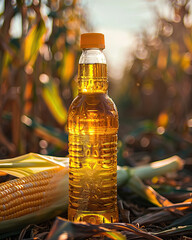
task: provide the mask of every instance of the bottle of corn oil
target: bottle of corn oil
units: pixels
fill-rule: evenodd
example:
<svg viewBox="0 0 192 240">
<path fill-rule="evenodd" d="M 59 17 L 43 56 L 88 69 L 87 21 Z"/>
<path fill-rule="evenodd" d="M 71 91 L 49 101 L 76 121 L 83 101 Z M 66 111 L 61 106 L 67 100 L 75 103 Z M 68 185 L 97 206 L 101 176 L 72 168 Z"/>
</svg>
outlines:
<svg viewBox="0 0 192 240">
<path fill-rule="evenodd" d="M 103 50 L 105 48 L 104 35 L 100 33 L 87 33 L 81 35 L 81 40 L 80 44 L 82 49 L 82 54 L 79 61 L 78 72 L 78 87 L 79 93 L 72 103 L 69 110 L 68 117 L 69 147 L 69 155 L 70 159 L 69 168 L 69 199 L 68 218 L 72 221 L 83 221 L 94 224 L 118 222 L 117 197 L 117 142 L 118 120 L 118 115 L 116 107 L 112 100 L 108 96 L 107 91 L 108 87 L 106 59 Z"/>
</svg>

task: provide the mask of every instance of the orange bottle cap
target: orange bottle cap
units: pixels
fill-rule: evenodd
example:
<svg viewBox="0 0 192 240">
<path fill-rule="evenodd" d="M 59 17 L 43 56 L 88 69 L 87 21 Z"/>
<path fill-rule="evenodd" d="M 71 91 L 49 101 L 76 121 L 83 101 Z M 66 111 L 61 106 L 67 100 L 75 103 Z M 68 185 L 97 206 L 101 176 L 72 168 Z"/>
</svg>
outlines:
<svg viewBox="0 0 192 240">
<path fill-rule="evenodd" d="M 104 49 L 105 47 L 105 45 L 104 34 L 100 33 L 86 33 L 81 35 L 80 43 L 80 47 L 83 49 L 88 48 L 95 48 Z"/>
</svg>

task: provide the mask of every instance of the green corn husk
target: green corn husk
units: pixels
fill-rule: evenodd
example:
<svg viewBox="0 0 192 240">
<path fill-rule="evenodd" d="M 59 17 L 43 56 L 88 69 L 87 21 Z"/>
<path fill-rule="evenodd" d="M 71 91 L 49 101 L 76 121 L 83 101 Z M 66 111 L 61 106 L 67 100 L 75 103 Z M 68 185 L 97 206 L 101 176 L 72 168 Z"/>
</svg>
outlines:
<svg viewBox="0 0 192 240">
<path fill-rule="evenodd" d="M 27 176 L 31 174 L 45 170 L 59 165 L 64 167 L 68 167 L 69 158 L 48 156 L 43 155 L 34 153 L 28 153 L 30 154 L 23 155 L 15 158 L 3 160 L 0 161 L 0 167 L 1 171 L 5 172 L 14 176 L 19 177 Z M 177 156 L 173 156 L 173 157 L 159 161 L 154 162 L 141 167 L 129 168 L 131 167 L 122 167 L 118 166 L 117 171 L 117 186 L 121 186 L 128 182 L 130 178 L 134 175 L 140 178 L 140 179 L 153 178 L 153 177 L 165 174 L 168 172 L 175 171 L 182 169 L 183 165 L 183 160 Z"/>
<path fill-rule="evenodd" d="M 122 167 L 118 166 L 117 175 L 117 182 L 119 187 L 125 183 L 127 183 L 132 176 L 136 176 L 142 180 L 146 179 L 150 179 L 156 176 L 164 175 L 165 174 L 170 172 L 179 170 L 183 168 L 184 163 L 182 159 L 180 157 L 176 156 L 172 156 L 172 157 L 162 160 L 154 162 L 150 164 L 145 165 L 141 167 L 129 168 L 131 167 Z"/>
<path fill-rule="evenodd" d="M 48 156 L 43 155 L 34 153 L 31 153 L 10 159 L 0 160 L 0 171 L 20 178 L 21 177 L 29 176 L 29 175 L 53 168 L 59 166 L 64 167 L 68 167 L 68 165 L 69 159 L 67 158 Z"/>
<path fill-rule="evenodd" d="M 161 207 L 165 207 L 173 204 L 170 201 L 164 197 L 156 192 L 152 187 L 144 185 L 141 179 L 148 179 L 152 178 L 156 176 L 163 175 L 169 172 L 178 170 L 182 168 L 184 163 L 182 159 L 177 156 L 175 156 L 159 161 L 140 167 L 131 168 L 127 167 L 119 167 L 118 171 L 117 172 L 117 180 L 118 186 L 122 186 L 124 185 L 128 187 L 134 192 L 143 198 L 144 198 L 155 205 Z M 178 210 L 176 209 L 170 209 L 171 211 L 178 212 Z"/>
</svg>

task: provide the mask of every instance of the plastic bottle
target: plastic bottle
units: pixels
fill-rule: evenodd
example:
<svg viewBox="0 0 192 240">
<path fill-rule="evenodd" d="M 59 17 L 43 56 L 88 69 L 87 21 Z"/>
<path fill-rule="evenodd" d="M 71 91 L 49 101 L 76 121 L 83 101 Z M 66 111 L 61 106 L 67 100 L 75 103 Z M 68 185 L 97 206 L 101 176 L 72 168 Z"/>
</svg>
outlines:
<svg viewBox="0 0 192 240">
<path fill-rule="evenodd" d="M 70 107 L 68 115 L 69 147 L 69 155 L 70 159 L 69 170 L 69 199 L 68 218 L 72 221 L 83 221 L 94 224 L 118 222 L 117 197 L 117 142 L 118 120 L 118 114 L 115 105 L 107 94 L 108 85 L 106 60 L 102 50 L 105 48 L 104 35 L 99 33 L 88 33 L 81 35 L 81 47 L 83 50 L 79 61 L 78 74 L 78 83 L 79 95 L 75 98 Z"/>
</svg>

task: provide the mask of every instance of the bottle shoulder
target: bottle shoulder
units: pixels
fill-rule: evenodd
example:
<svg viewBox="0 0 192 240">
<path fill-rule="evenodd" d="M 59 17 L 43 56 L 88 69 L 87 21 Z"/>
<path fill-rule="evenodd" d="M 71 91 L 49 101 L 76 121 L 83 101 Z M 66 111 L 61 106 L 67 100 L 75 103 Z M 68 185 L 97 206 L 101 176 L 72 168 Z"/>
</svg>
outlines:
<svg viewBox="0 0 192 240">
<path fill-rule="evenodd" d="M 115 105 L 111 98 L 106 94 L 81 94 L 75 98 L 70 107 L 68 114 L 68 129 L 70 134 L 117 134 L 119 124 L 118 121 L 118 113 Z"/>
<path fill-rule="evenodd" d="M 110 115 L 116 117 L 118 117 L 118 112 L 115 104 L 111 98 L 106 94 L 79 94 L 73 101 L 70 106 L 69 110 L 68 115 L 75 115 L 79 114 L 79 115 L 83 114 L 87 115 L 89 113 L 94 112 L 95 114 L 99 114 Z"/>
</svg>

